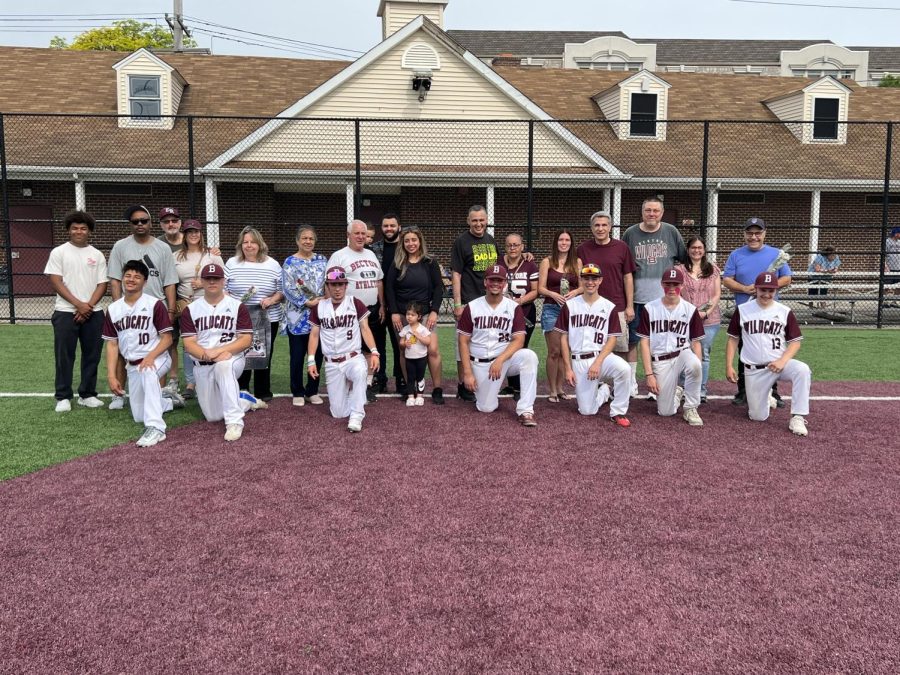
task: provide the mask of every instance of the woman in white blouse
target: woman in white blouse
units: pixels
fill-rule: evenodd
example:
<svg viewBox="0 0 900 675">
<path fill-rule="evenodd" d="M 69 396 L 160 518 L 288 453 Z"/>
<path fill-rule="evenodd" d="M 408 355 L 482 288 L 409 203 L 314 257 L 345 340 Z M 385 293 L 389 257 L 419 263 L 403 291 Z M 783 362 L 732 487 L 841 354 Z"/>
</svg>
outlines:
<svg viewBox="0 0 900 675">
<path fill-rule="evenodd" d="M 268 255 L 268 248 L 260 232 L 252 227 L 245 227 L 241 232 L 236 247 L 236 255 L 228 260 L 225 266 L 226 280 L 226 292 L 231 296 L 242 301 L 249 307 L 258 306 L 265 310 L 271 326 L 268 354 L 269 365 L 265 369 L 245 370 L 239 379 L 239 385 L 242 390 L 248 390 L 251 376 L 255 371 L 253 396 L 266 402 L 272 399 L 270 376 L 271 359 L 278 330 L 279 323 L 283 317 L 282 266 Z"/>
</svg>

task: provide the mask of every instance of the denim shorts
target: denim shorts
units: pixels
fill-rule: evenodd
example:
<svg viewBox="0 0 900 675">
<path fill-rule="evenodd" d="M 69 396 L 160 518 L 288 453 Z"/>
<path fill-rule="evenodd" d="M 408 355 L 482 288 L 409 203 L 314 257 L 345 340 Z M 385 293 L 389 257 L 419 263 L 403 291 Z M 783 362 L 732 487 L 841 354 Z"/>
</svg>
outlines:
<svg viewBox="0 0 900 675">
<path fill-rule="evenodd" d="M 544 333 L 552 331 L 556 324 L 559 315 L 561 311 L 561 306 L 554 301 L 549 299 L 544 302 L 541 315 L 541 326 Z"/>
</svg>

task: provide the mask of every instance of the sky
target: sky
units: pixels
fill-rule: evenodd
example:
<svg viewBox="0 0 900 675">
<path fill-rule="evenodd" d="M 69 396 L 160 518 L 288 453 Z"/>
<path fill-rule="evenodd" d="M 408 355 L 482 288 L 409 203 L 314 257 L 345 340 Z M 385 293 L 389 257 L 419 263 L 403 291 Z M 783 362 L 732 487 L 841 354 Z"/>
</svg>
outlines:
<svg viewBox="0 0 900 675">
<path fill-rule="evenodd" d="M 818 6 L 790 6 L 776 2 L 765 3 L 728 0 L 620 0 L 609 2 L 594 0 L 553 0 L 549 3 L 525 2 L 521 0 L 450 0 L 445 11 L 445 29 L 516 30 L 581 30 L 620 31 L 637 38 L 821 39 L 847 46 L 898 46 L 897 27 L 900 23 L 900 0 L 819 0 Z M 188 25 L 198 29 L 195 35 L 200 47 L 211 47 L 215 54 L 247 54 L 296 58 L 355 58 L 380 42 L 380 20 L 376 16 L 379 0 L 354 0 L 294 1 L 182 0 Z M 36 0 L 25 6 L 0 5 L 0 44 L 45 47 L 55 34 L 70 38 L 87 28 L 107 24 L 124 13 L 164 24 L 162 14 L 173 12 L 173 1 L 141 0 L 125 3 L 120 0 L 79 0 L 76 11 L 71 0 Z M 238 32 L 234 28 L 295 41 L 282 42 Z M 243 44 L 225 39 L 223 34 L 249 42 L 267 41 L 267 46 Z M 852 9 L 827 8 L 820 5 L 841 5 Z M 795 0 L 812 5 L 815 0 Z M 863 9 L 869 6 L 893 9 Z"/>
</svg>

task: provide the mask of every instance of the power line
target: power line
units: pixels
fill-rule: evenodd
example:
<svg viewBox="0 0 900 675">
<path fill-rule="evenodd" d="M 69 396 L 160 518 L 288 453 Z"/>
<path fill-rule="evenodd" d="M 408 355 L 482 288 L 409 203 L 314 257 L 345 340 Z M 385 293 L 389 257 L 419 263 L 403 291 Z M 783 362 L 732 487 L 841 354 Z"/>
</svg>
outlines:
<svg viewBox="0 0 900 675">
<path fill-rule="evenodd" d="M 322 58 L 324 55 L 298 49 L 293 49 L 288 47 L 278 46 L 257 41 L 252 41 L 238 38 L 234 36 L 216 31 L 211 31 L 207 29 L 194 27 L 193 32 L 203 34 L 225 40 L 251 46 L 256 46 L 274 50 Z M 343 59 L 350 58 L 344 55 L 336 55 Z"/>
<path fill-rule="evenodd" d="M 761 4 L 787 6 L 818 8 L 841 9 L 860 10 L 887 11 L 900 11 L 900 7 L 853 6 L 825 4 L 811 3 L 785 2 L 773 0 L 728 0 L 732 2 L 739 2 L 749 4 Z"/>
<path fill-rule="evenodd" d="M 157 20 L 162 19 L 165 15 L 155 15 L 151 16 L 139 15 L 126 16 L 118 15 L 104 15 L 88 18 L 77 18 L 73 17 L 69 18 L 48 18 L 41 16 L 36 16 L 25 18 L 6 18 L 10 15 L 0 15 L 0 22 L 7 22 L 11 23 L 22 22 L 31 22 L 52 23 L 60 21 L 71 22 L 94 22 L 107 20 L 114 21 L 127 19 L 138 20 Z"/>
<path fill-rule="evenodd" d="M 185 18 L 194 22 L 238 33 L 243 33 L 271 40 L 300 45 L 306 47 L 313 47 L 343 52 L 348 52 L 358 54 L 363 54 L 364 50 L 349 49 L 330 45 L 326 45 L 266 34 L 255 32 L 207 21 L 196 17 L 185 15 Z"/>
</svg>

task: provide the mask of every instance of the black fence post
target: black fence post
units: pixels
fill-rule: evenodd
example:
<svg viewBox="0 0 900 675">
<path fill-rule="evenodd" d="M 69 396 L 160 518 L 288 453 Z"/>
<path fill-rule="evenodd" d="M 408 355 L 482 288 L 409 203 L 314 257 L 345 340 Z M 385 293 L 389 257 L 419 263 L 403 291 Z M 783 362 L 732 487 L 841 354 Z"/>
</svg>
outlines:
<svg viewBox="0 0 900 675">
<path fill-rule="evenodd" d="M 193 127 L 194 117 L 190 115 L 187 120 L 188 144 L 189 180 L 189 210 L 191 219 L 196 218 L 195 162 L 194 153 L 194 129 Z"/>
<path fill-rule="evenodd" d="M 12 324 L 16 323 L 14 288 L 13 284 L 13 267 L 9 205 L 8 181 L 5 136 L 4 115 L 0 112 L 0 183 L 2 183 L 2 211 L 1 215 L 5 239 L 6 265 L 6 280 L 9 306 L 10 320 Z"/>
<path fill-rule="evenodd" d="M 882 220 L 879 275 L 879 284 L 877 318 L 876 324 L 877 328 L 882 328 L 883 324 L 884 294 L 886 257 L 886 242 L 888 233 L 891 171 L 893 122 L 887 122 L 886 139 L 885 162 L 882 207 Z"/>
<path fill-rule="evenodd" d="M 354 218 L 359 218 L 361 210 L 362 201 L 361 188 L 361 157 L 360 128 L 361 124 L 360 119 L 356 118 L 354 122 L 355 138 L 355 179 L 354 202 Z"/>
<path fill-rule="evenodd" d="M 534 165 L 534 120 L 528 120 L 528 179 L 526 201 L 526 242 L 527 250 L 531 251 L 533 247 L 533 220 L 534 216 L 533 209 L 533 195 L 534 187 L 533 183 Z"/>
<path fill-rule="evenodd" d="M 701 191 L 700 218 L 700 230 L 699 235 L 705 242 L 707 235 L 708 207 L 708 168 L 709 146 L 709 136 L 710 124 L 708 120 L 704 121 L 703 132 L 703 147 L 702 168 Z"/>
</svg>

